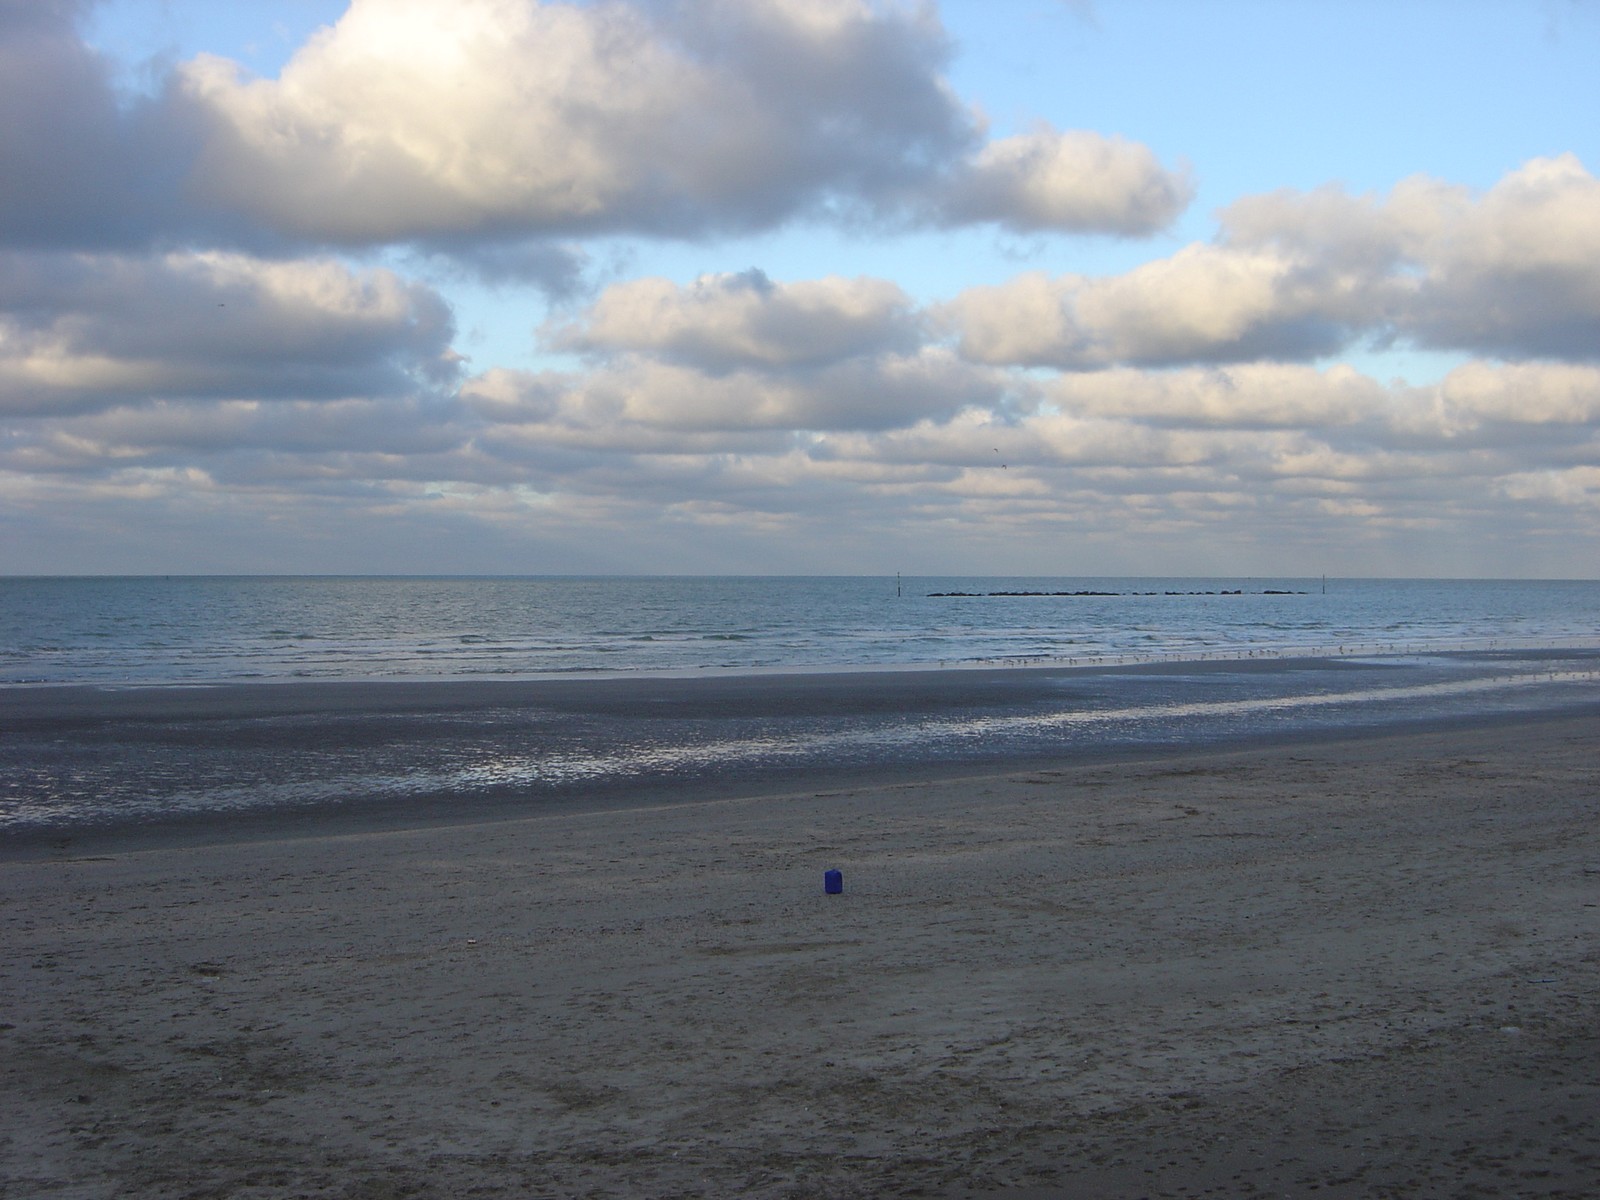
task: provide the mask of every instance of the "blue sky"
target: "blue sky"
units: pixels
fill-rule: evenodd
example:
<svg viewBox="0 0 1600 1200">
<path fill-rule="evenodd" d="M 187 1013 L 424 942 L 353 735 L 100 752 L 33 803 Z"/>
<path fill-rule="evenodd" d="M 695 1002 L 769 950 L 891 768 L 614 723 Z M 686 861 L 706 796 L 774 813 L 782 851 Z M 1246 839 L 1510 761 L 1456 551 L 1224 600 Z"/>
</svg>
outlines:
<svg viewBox="0 0 1600 1200">
<path fill-rule="evenodd" d="M 0 97 L 21 133 L 1 139 L 0 237 L 0 480 L 0 522 L 12 571 L 955 572 L 1593 576 L 1600 546 L 1600 153 L 1600 13 L 1588 2 L 1376 3 L 730 0 L 564 5 L 515 0 L 0 2 Z"/>
</svg>

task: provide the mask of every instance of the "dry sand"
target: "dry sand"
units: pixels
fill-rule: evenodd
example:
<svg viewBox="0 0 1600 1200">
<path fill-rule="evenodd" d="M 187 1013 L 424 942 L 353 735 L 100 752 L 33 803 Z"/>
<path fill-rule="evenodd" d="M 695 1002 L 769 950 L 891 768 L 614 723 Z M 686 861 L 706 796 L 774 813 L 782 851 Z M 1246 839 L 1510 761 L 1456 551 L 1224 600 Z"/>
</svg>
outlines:
<svg viewBox="0 0 1600 1200">
<path fill-rule="evenodd" d="M 1049 769 L 994 776 L 438 827 L 200 845 L 126 846 L 0 862 L 4 950 L 0 971 L 0 1190 L 6 1197 L 985 1196 L 1600 1196 L 1600 797 L 1599 718 L 1583 718 Z M 844 895 L 822 894 L 827 867 L 844 871 Z"/>
</svg>

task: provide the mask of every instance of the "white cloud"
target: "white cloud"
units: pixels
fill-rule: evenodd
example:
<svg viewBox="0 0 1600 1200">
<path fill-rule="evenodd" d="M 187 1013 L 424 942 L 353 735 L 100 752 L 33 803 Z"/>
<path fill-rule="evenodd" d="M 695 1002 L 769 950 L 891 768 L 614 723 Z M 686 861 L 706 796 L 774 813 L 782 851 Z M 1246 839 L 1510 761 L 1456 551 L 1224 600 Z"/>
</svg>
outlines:
<svg viewBox="0 0 1600 1200">
<path fill-rule="evenodd" d="M 462 234 L 652 232 L 678 235 L 765 225 L 834 197 L 873 201 L 961 151 L 973 137 L 968 118 L 938 78 L 946 47 L 932 15 L 844 0 L 818 5 L 697 2 L 668 8 L 609 3 L 582 6 L 519 0 L 357 0 L 339 22 L 303 47 L 277 79 L 244 79 L 228 61 L 204 56 L 180 68 L 181 90 L 210 125 L 194 183 L 212 201 L 293 236 L 351 242 L 407 240 Z"/>
<path fill-rule="evenodd" d="M 1400 327 L 1423 345 L 1468 349 L 1480 353 L 1600 359 L 1600 184 L 1572 154 L 1533 160 L 1507 176 L 1475 203 L 1449 193 L 1439 196 L 1437 220 L 1414 255 L 1426 273 L 1415 302 L 1404 311 Z"/>
<path fill-rule="evenodd" d="M 926 417 L 943 417 L 976 403 L 1000 406 L 1008 396 L 1007 381 L 996 373 L 964 364 L 942 348 L 928 348 L 906 355 L 887 353 L 873 358 L 844 361 L 801 372 L 733 370 L 713 374 L 674 362 L 627 354 L 613 364 L 574 376 L 497 370 L 468 382 L 461 391 L 464 401 L 485 418 L 510 424 L 546 426 L 554 438 L 576 429 L 632 439 L 639 429 L 688 433 L 878 429 L 909 424 Z"/>
<path fill-rule="evenodd" d="M 1116 419 L 1159 427 L 1236 431 L 1267 430 L 1299 431 L 1333 443 L 1374 452 L 1428 448 L 1441 452 L 1471 445 L 1545 455 L 1585 445 L 1600 431 L 1600 368 L 1557 363 L 1501 364 L 1475 360 L 1451 371 L 1438 383 L 1426 386 L 1384 385 L 1344 364 L 1322 369 L 1297 364 L 1257 363 L 1156 372 L 1122 368 L 1093 373 L 1061 375 L 1043 387 L 1044 398 L 1062 412 L 1085 418 Z"/>
<path fill-rule="evenodd" d="M 417 245 L 491 278 L 518 278 L 569 294 L 586 255 L 581 240 L 612 235 L 687 238 L 770 229 L 799 218 L 894 225 L 994 223 L 1014 229 L 1142 235 L 1166 224 L 1188 202 L 1189 183 L 1136 142 L 1046 127 L 986 145 L 981 118 L 952 91 L 943 73 L 952 50 L 934 7 L 886 0 L 604 0 L 598 4 L 528 0 L 354 0 L 338 21 L 314 34 L 273 78 L 250 77 L 235 61 L 206 53 L 176 65 L 151 95 L 122 95 L 113 83 L 115 65 L 85 44 L 77 27 L 84 5 L 10 5 L 0 19 L 0 245 L 104 250 L 187 241 L 271 254 L 303 246 Z"/>
<path fill-rule="evenodd" d="M 642 351 L 698 365 L 714 372 L 744 365 L 783 368 L 821 364 L 883 351 L 915 351 L 921 323 L 909 296 L 887 280 L 831 278 L 777 284 L 757 270 L 740 274 L 702 277 L 688 288 L 654 277 L 611 286 L 578 320 L 547 327 L 546 339 L 553 348 L 597 352 Z"/>
<path fill-rule="evenodd" d="M 1082 415 L 1145 422 L 1153 425 L 1230 429 L 1313 429 L 1345 426 L 1368 421 L 1383 414 L 1392 402 L 1392 395 L 1375 381 L 1344 365 L 1321 371 L 1301 365 L 1264 363 L 1157 373 L 1122 368 L 1088 375 L 1062 375 L 1046 388 L 1047 397 L 1065 411 Z"/>
<path fill-rule="evenodd" d="M 1024 275 L 998 286 L 967 289 L 942 310 L 968 358 L 990 364 L 1043 365 L 1075 370 L 1112 366 L 1317 359 L 1360 343 L 1403 337 L 1419 347 L 1515 357 L 1531 356 L 1593 361 L 1600 353 L 1600 185 L 1572 155 L 1531 161 L 1480 196 L 1424 178 L 1405 181 L 1386 199 L 1353 198 L 1334 188 L 1243 198 L 1222 213 L 1222 236 L 1117 275 L 1100 277 Z"/>
<path fill-rule="evenodd" d="M 1043 390 L 1033 411 L 1018 408 L 1002 390 L 933 407 L 863 415 L 820 394 L 743 375 L 710 379 L 683 368 L 634 363 L 626 370 L 579 380 L 495 375 L 473 382 L 466 395 L 474 411 L 501 431 L 506 454 L 516 459 L 558 446 L 581 449 L 619 467 L 638 456 L 737 457 L 746 468 L 783 459 L 786 480 L 814 469 L 830 478 L 895 483 L 918 495 L 925 484 L 990 495 L 1060 496 L 1087 484 L 1152 494 L 1197 489 L 1240 505 L 1308 493 L 1398 510 L 1440 503 L 1441 490 L 1466 478 L 1488 481 L 1567 462 L 1574 426 L 1543 424 L 1582 415 L 1574 409 L 1529 406 L 1505 415 L 1531 435 L 1470 444 L 1441 424 L 1440 412 L 1463 405 L 1467 390 L 1480 397 L 1535 387 L 1533 375 L 1479 364 L 1434 388 L 1386 387 L 1350 369 L 1263 365 L 1153 373 L 1123 370 L 1062 378 Z M 1581 379 L 1546 380 L 1551 398 L 1583 388 Z"/>
<path fill-rule="evenodd" d="M 75 20 L 87 5 L 28 0 L 0 4 L 0 227 L 0 245 L 33 247 L 66 246 L 99 249 L 145 242 L 165 221 L 192 219 L 177 192 L 184 161 L 178 130 L 164 130 L 155 104 L 144 100 L 125 104 L 112 87 L 110 66 L 80 42 Z"/>
<path fill-rule="evenodd" d="M 174 252 L 150 258 L 111 254 L 12 254 L 0 261 L 0 412 L 42 414 L 105 408 L 148 398 L 322 398 L 396 395 L 447 384 L 455 373 L 450 310 L 436 293 L 385 270 L 358 272 L 332 260 L 266 261 L 235 254 Z"/>
<path fill-rule="evenodd" d="M 1316 357 L 1339 349 L 1378 309 L 1376 282 L 1314 270 L 1274 252 L 1195 245 L 1116 277 L 1067 276 L 1051 279 L 1034 272 L 1000 285 L 967 289 L 942 310 L 946 319 L 958 333 L 962 353 L 975 361 L 996 364 L 1039 365 L 1075 370 L 1122 364 L 1154 365 Z"/>
<path fill-rule="evenodd" d="M 954 225 L 1142 236 L 1167 227 L 1190 200 L 1190 179 L 1138 143 L 1044 124 L 996 141 L 944 77 L 953 50 L 932 6 L 888 0 L 362 0 L 296 52 L 277 78 L 247 78 L 232 62 L 204 55 L 176 68 L 145 98 L 117 94 L 113 69 L 77 33 L 84 4 L 0 2 L 0 220 L 0 405 L 0 493 L 34 531 L 127 530 L 126 505 L 197 528 L 225 510 L 237 529 L 275 519 L 307 540 L 386 527 L 402 565 L 416 524 L 449 548 L 475 530 L 561 529 L 568 548 L 614 540 L 632 552 L 609 566 L 660 565 L 652 540 L 669 529 L 716 530 L 715 543 L 783 537 L 896 545 L 908 530 L 973 553 L 1065 537 L 1159 544 L 1174 553 L 1283 532 L 1356 541 L 1396 531 L 1508 530 L 1537 524 L 1593 532 L 1600 439 L 1600 184 L 1574 155 L 1531 160 L 1482 193 L 1422 176 L 1369 196 L 1331 187 L 1242 197 L 1220 212 L 1216 236 L 1115 274 L 1029 272 L 924 309 L 895 280 L 833 274 L 779 281 L 755 271 L 627 279 L 642 238 L 690 239 L 703 263 L 728 267 L 712 237 L 824 222 L 880 237 L 920 226 L 952 249 Z M 538 281 L 552 294 L 579 297 L 585 277 L 620 279 L 562 319 L 537 325 L 531 351 L 563 353 L 564 370 L 512 370 L 490 353 L 460 390 L 451 308 L 439 291 L 397 273 L 324 257 L 333 245 L 448 280 Z M 1329 357 L 1393 345 L 1476 356 L 1432 385 L 1388 384 Z M 550 309 L 530 297 L 512 318 L 525 330 Z M 1044 261 L 1071 264 L 1059 244 L 1028 239 Z"/>
<path fill-rule="evenodd" d="M 1451 371 L 1433 391 L 1437 398 L 1433 407 L 1440 427 L 1449 433 L 1483 425 L 1526 425 L 1580 427 L 1600 425 L 1600 368 L 1581 365 L 1545 362 L 1494 364 L 1478 361 Z M 1556 436 L 1570 436 L 1564 430 Z"/>
<path fill-rule="evenodd" d="M 304 45 L 276 79 L 246 79 L 231 61 L 204 55 L 178 68 L 178 91 L 202 134 L 190 189 L 210 205 L 293 239 L 341 243 L 588 236 L 622 232 L 680 236 L 769 227 L 795 215 L 868 213 L 903 220 L 997 223 L 1018 229 L 1146 234 L 1166 225 L 1189 202 L 1189 182 L 1134 141 L 1047 128 L 984 146 L 978 121 L 940 75 L 950 49 L 933 8 L 860 0 L 689 0 L 675 5 L 538 3 L 534 0 L 356 0 L 339 22 Z"/>
<path fill-rule="evenodd" d="M 197 480 L 194 505 L 252 496 L 292 512 L 296 497 L 319 496 L 348 519 L 434 521 L 448 508 L 454 519 L 514 531 L 520 518 L 609 540 L 611 532 L 719 527 L 733 537 L 780 529 L 804 541 L 830 525 L 850 532 L 959 537 L 1045 537 L 1201 540 L 1216 548 L 1288 526 L 1334 538 L 1396 538 L 1508 527 L 1546 511 L 1591 511 L 1596 447 L 1593 368 L 1473 363 L 1434 387 L 1385 386 L 1350 369 L 1267 364 L 1154 372 L 1123 369 L 1063 377 L 1028 398 L 1003 373 L 979 372 L 971 390 L 924 395 L 958 365 L 927 354 L 911 359 L 884 356 L 854 394 L 826 370 L 795 374 L 749 369 L 713 375 L 631 353 L 606 367 L 569 375 L 492 370 L 468 382 L 457 405 L 411 401 L 159 403 L 31 423 L 0 451 L 0 488 L 50 477 L 79 479 L 81 495 L 131 495 L 135 482 L 176 504 L 190 476 Z M 906 372 L 905 402 L 870 405 L 896 371 Z"/>
<path fill-rule="evenodd" d="M 1558 506 L 1600 508 L 1600 467 L 1583 466 L 1560 470 L 1548 470 L 1510 475 L 1498 481 L 1497 490 L 1511 500 L 1554 504 Z M 1572 565 L 1576 575 L 1581 576 L 1584 565 L 1574 560 Z"/>
<path fill-rule="evenodd" d="M 1332 188 L 1309 194 L 1281 193 L 1238 201 L 1221 215 L 1228 247 L 1271 247 L 1320 269 L 1373 280 L 1382 288 L 1372 293 L 1386 302 L 1365 315 L 1370 329 L 1392 323 L 1394 330 L 1423 346 L 1492 355 L 1595 359 L 1600 348 L 1600 184 L 1574 154 L 1532 159 L 1481 194 L 1425 177 L 1404 180 L 1385 199 L 1348 197 Z"/>
<path fill-rule="evenodd" d="M 1019 231 L 1064 230 L 1107 232 L 1132 236 L 1152 234 L 1169 225 L 1187 206 L 1194 193 L 1186 172 L 1166 169 L 1147 146 L 1086 131 L 1061 131 L 1045 126 L 986 145 L 958 174 L 946 207 L 950 219 L 961 222 L 991 221 Z"/>
</svg>

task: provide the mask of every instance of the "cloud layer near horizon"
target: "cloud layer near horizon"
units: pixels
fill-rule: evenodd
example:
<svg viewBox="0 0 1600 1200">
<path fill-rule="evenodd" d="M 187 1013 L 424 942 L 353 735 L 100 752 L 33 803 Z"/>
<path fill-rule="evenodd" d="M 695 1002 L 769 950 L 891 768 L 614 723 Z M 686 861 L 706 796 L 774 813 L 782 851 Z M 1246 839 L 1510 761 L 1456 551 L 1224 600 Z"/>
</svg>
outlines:
<svg viewBox="0 0 1600 1200">
<path fill-rule="evenodd" d="M 520 0 L 360 0 L 266 80 L 210 55 L 175 64 L 153 95 L 125 97 L 79 31 L 82 5 L 0 0 L 0 105 L 0 211 L 0 499 L 34 555 L 76 530 L 85 548 L 64 570 L 107 552 L 119 513 L 162 554 L 199 529 L 223 548 L 250 526 L 267 527 L 260 561 L 215 551 L 218 569 L 328 569 L 347 538 L 354 569 L 482 569 L 522 546 L 519 568 L 684 569 L 874 569 L 892 545 L 946 546 L 991 570 L 1040 561 L 1030 546 L 1065 536 L 1111 563 L 1132 540 L 1192 571 L 1200 542 L 1244 568 L 1293 543 L 1315 559 L 1382 569 L 1443 538 L 1458 546 L 1423 570 L 1470 562 L 1475 539 L 1544 547 L 1535 569 L 1549 573 L 1557 538 L 1595 538 L 1600 512 L 1600 183 L 1574 154 L 1530 159 L 1482 193 L 1419 175 L 1376 197 L 1325 188 L 1241 196 L 1218 214 L 1217 234 L 1103 277 L 1020 271 L 1009 281 L 920 301 L 894 280 L 832 274 L 778 280 L 746 266 L 685 283 L 649 276 L 616 280 L 558 316 L 529 316 L 549 370 L 462 362 L 447 288 L 349 257 L 399 247 L 471 264 L 498 256 L 554 289 L 572 287 L 573 250 L 593 238 L 702 239 L 808 221 L 893 232 L 974 225 L 1026 235 L 1143 237 L 1169 227 L 1193 195 L 1188 173 L 1118 135 L 1046 126 L 996 139 L 945 80 L 952 48 L 934 10 L 853 0 L 564 5 Z M 1393 345 L 1454 352 L 1468 360 L 1428 387 L 1380 380 L 1335 359 Z M 479 538 L 483 554 L 427 558 Z"/>
</svg>

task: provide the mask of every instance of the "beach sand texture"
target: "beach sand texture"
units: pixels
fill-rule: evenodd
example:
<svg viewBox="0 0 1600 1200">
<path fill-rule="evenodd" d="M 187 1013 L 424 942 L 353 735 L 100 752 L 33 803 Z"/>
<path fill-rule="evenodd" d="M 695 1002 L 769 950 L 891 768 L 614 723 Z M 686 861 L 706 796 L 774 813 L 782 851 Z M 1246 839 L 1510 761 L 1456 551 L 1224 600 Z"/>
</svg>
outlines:
<svg viewBox="0 0 1600 1200">
<path fill-rule="evenodd" d="M 671 1197 L 1600 1196 L 1600 718 L 1586 717 L 1033 769 L 978 778 L 902 782 L 624 811 L 559 813 L 479 824 L 155 847 L 73 845 L 0 863 L 5 956 L 0 961 L 0 1192 L 7 1197 Z M 843 871 L 843 895 L 824 895 L 825 869 Z"/>
</svg>

